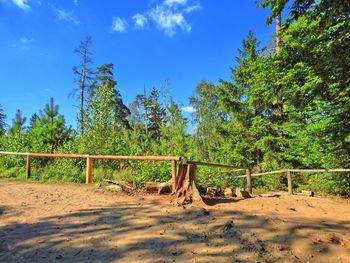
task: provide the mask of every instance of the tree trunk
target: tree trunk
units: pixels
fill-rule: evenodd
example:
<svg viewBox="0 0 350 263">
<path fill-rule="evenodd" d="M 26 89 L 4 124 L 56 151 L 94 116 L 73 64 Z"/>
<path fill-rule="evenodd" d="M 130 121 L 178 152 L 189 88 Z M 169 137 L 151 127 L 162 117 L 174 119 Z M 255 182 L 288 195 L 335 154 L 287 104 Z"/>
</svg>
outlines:
<svg viewBox="0 0 350 263">
<path fill-rule="evenodd" d="M 83 136 L 84 132 L 84 99 L 85 81 L 85 70 L 86 69 L 82 69 L 81 88 L 80 86 L 81 90 L 80 105 L 80 125 L 81 133 Z M 85 68 L 85 64 L 84 67 Z"/>
</svg>

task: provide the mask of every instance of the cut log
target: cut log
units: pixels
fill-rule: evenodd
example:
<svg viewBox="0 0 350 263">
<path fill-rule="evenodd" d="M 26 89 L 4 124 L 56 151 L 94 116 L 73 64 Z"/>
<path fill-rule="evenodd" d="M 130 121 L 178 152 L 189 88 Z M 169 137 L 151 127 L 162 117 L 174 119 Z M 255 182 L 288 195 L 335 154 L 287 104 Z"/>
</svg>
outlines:
<svg viewBox="0 0 350 263">
<path fill-rule="evenodd" d="M 301 195 L 308 196 L 312 196 L 312 197 L 316 194 L 312 191 L 303 190 L 300 194 Z"/>
<path fill-rule="evenodd" d="M 118 185 L 108 185 L 105 187 L 106 189 L 107 190 L 115 192 L 120 192 L 124 191 L 121 189 L 123 188 Z"/>
<path fill-rule="evenodd" d="M 163 183 L 155 182 L 146 182 L 146 191 L 149 192 L 158 192 L 158 194 L 167 193 L 171 193 L 172 191 L 172 179 L 167 182 Z"/>
<path fill-rule="evenodd" d="M 208 187 L 206 191 L 206 194 L 210 197 L 214 197 L 218 196 L 218 193 L 219 191 L 217 187 Z"/>
<path fill-rule="evenodd" d="M 174 194 L 175 198 L 174 202 L 179 205 L 184 205 L 192 202 L 203 201 L 197 188 L 195 184 L 196 166 L 197 165 L 191 164 L 180 164 L 179 167 L 177 176 L 177 180 L 176 189 Z"/>
<path fill-rule="evenodd" d="M 247 199 L 245 198 L 250 198 L 251 196 L 248 191 L 244 191 L 246 190 L 240 188 L 236 188 L 236 195 L 238 198 L 242 198 Z"/>
<path fill-rule="evenodd" d="M 115 184 L 121 187 L 122 190 L 128 192 L 132 192 L 136 189 L 134 187 L 127 182 L 125 181 L 117 181 L 106 179 L 102 180 L 109 183 Z"/>
<path fill-rule="evenodd" d="M 224 190 L 224 194 L 225 198 L 232 198 L 234 194 L 233 193 L 232 189 L 231 188 L 227 188 Z"/>
</svg>

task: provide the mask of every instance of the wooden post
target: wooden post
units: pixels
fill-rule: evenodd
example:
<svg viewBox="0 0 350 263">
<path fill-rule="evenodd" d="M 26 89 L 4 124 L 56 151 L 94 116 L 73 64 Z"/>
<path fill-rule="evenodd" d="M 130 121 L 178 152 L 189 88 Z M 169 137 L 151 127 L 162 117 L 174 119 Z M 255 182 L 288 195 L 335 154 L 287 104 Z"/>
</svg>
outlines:
<svg viewBox="0 0 350 263">
<path fill-rule="evenodd" d="M 31 167 L 30 160 L 30 156 L 28 153 L 26 163 L 26 179 L 29 179 L 31 174 Z"/>
<path fill-rule="evenodd" d="M 92 183 L 92 158 L 88 157 L 87 156 L 86 163 L 86 184 L 88 184 Z"/>
<path fill-rule="evenodd" d="M 176 190 L 177 181 L 176 178 L 177 174 L 176 161 L 173 160 L 172 163 L 172 192 L 174 193 Z"/>
<path fill-rule="evenodd" d="M 250 193 L 248 194 L 252 194 L 252 183 L 251 172 L 251 168 L 247 168 L 249 169 L 246 169 L 246 175 L 247 191 Z"/>
<path fill-rule="evenodd" d="M 287 170 L 287 174 L 288 186 L 288 192 L 291 196 L 293 194 L 292 183 L 292 174 L 290 170 Z"/>
</svg>

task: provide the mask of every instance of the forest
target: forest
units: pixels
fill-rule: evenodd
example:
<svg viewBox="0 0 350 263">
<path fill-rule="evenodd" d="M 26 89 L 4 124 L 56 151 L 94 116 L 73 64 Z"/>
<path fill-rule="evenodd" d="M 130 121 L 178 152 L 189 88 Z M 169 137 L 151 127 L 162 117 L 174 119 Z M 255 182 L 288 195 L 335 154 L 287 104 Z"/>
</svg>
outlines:
<svg viewBox="0 0 350 263">
<path fill-rule="evenodd" d="M 14 117 L 7 116 L 6 109 L 0 106 L 0 151 L 51 153 L 78 153 L 100 155 L 166 155 L 181 156 L 185 159 L 203 161 L 252 168 L 255 173 L 290 168 L 350 168 L 350 2 L 339 0 L 261 0 L 256 2 L 257 8 L 267 8 L 270 13 L 266 20 L 267 25 L 276 23 L 275 42 L 262 46 L 253 31 L 249 31 L 235 55 L 235 60 L 228 70 L 229 80 L 219 79 L 218 84 L 202 81 L 194 89 L 194 95 L 188 99 L 194 110 L 192 120 L 184 116 L 180 105 L 161 87 L 146 92 L 140 86 L 140 93 L 130 105 L 126 105 L 119 90 L 113 64 L 93 65 L 92 60 L 92 37 L 86 37 L 74 51 L 79 64 L 72 69 L 76 79 L 76 88 L 71 92 L 79 105 L 76 130 L 69 126 L 54 99 L 50 98 L 41 111 L 31 116 L 24 116 L 19 109 Z M 104 178 L 120 178 L 141 186 L 148 181 L 165 181 L 169 179 L 171 167 L 167 163 L 98 161 L 94 165 L 94 181 Z M 56 159 L 34 158 L 32 180 L 70 182 L 84 182 L 85 161 L 77 159 Z M 301 189 L 310 189 L 326 194 L 350 196 L 350 176 L 343 173 L 310 174 L 296 176 L 293 183 Z M 221 187 L 242 185 L 245 181 L 235 178 L 235 174 L 214 168 L 199 168 L 198 183 L 200 187 L 216 186 Z M 0 178 L 25 178 L 25 159 L 17 156 L 0 156 Z M 254 180 L 254 187 L 264 189 L 286 189 L 286 177 L 273 175 Z M 12 125 L 6 124 L 12 117 Z"/>
</svg>

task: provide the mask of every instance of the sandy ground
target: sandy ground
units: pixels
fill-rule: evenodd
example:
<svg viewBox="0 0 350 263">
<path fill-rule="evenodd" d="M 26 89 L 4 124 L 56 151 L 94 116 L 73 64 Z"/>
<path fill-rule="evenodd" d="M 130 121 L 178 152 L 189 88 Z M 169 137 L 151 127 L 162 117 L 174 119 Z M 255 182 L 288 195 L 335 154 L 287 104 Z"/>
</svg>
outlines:
<svg viewBox="0 0 350 263">
<path fill-rule="evenodd" d="M 0 181 L 0 262 L 162 262 L 350 262 L 350 201 L 315 197 L 292 196 L 282 195 L 278 197 L 254 197 L 250 199 L 211 200 L 205 208 L 193 205 L 184 208 L 172 205 L 168 196 L 115 194 L 92 185 L 68 185 L 36 184 Z"/>
</svg>

